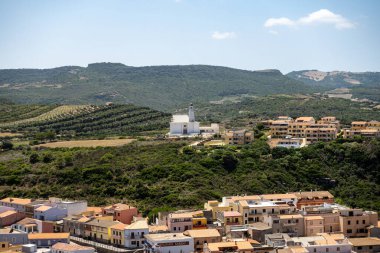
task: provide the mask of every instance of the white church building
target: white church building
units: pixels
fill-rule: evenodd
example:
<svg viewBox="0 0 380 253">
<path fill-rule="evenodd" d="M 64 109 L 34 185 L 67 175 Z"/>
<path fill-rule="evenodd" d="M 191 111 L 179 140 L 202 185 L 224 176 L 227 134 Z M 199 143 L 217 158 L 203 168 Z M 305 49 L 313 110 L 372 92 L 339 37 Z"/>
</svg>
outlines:
<svg viewBox="0 0 380 253">
<path fill-rule="evenodd" d="M 173 115 L 172 120 L 170 123 L 170 131 L 169 136 L 173 137 L 178 136 L 197 136 L 203 133 L 213 134 L 215 133 L 219 133 L 219 125 L 214 123 L 207 127 L 200 127 L 200 123 L 197 121 L 195 121 L 195 117 L 193 104 L 190 104 L 187 115 Z"/>
</svg>

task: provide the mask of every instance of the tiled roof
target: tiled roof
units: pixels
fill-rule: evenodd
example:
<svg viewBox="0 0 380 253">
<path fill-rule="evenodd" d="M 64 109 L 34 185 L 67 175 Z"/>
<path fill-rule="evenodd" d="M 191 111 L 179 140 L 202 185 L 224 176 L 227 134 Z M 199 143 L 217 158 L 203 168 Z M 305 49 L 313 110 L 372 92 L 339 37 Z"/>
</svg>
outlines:
<svg viewBox="0 0 380 253">
<path fill-rule="evenodd" d="M 238 241 L 236 242 L 227 242 L 209 243 L 208 245 L 208 249 L 212 252 L 216 252 L 223 251 L 224 248 L 235 248 L 239 250 L 252 250 L 253 248 L 249 241 Z"/>
<path fill-rule="evenodd" d="M 56 250 L 69 251 L 86 250 L 94 250 L 94 248 L 90 247 L 83 246 L 76 244 L 58 243 L 57 243 L 52 246 L 52 249 Z"/>
<path fill-rule="evenodd" d="M 88 225 L 102 227 L 110 227 L 119 223 L 120 222 L 115 221 L 105 220 L 94 219 L 96 220 L 93 220 L 87 223 Z"/>
<path fill-rule="evenodd" d="M 349 242 L 354 246 L 380 246 L 380 239 L 378 238 L 372 237 L 369 237 L 365 238 L 349 238 Z"/>
<path fill-rule="evenodd" d="M 193 212 L 186 212 L 176 213 L 172 213 L 168 216 L 171 218 L 191 218 L 195 215 L 198 215 L 204 212 L 200 211 L 195 211 Z"/>
<path fill-rule="evenodd" d="M 326 197 L 329 198 L 334 198 L 334 197 L 330 192 L 326 191 L 312 191 L 308 192 L 294 192 L 293 194 L 297 196 L 297 198 L 310 199 L 317 197 L 320 198 Z"/>
<path fill-rule="evenodd" d="M 2 218 L 15 214 L 17 214 L 17 212 L 12 210 L 8 210 L 10 211 L 6 211 L 2 213 L 0 213 L 0 218 Z"/>
<path fill-rule="evenodd" d="M 165 225 L 150 225 L 148 226 L 149 230 L 150 233 L 163 232 L 168 232 L 169 230 L 167 226 Z"/>
<path fill-rule="evenodd" d="M 285 215 L 279 215 L 279 218 L 282 219 L 297 219 L 302 218 L 304 217 L 300 214 L 289 214 Z"/>
<path fill-rule="evenodd" d="M 134 222 L 126 227 L 125 229 L 149 229 L 148 224 L 146 220 L 138 220 Z"/>
<path fill-rule="evenodd" d="M 69 237 L 69 233 L 32 233 L 28 234 L 28 239 L 30 240 L 47 239 L 68 239 Z"/>
<path fill-rule="evenodd" d="M 305 218 L 305 220 L 321 220 L 325 219 L 321 216 L 307 216 L 303 218 Z"/>
<path fill-rule="evenodd" d="M 127 225 L 123 223 L 119 222 L 121 223 L 118 223 L 114 225 L 113 225 L 109 228 L 113 229 L 118 230 L 123 230 L 125 229 Z"/>
<path fill-rule="evenodd" d="M 274 199 L 274 200 L 279 199 L 292 199 L 292 198 L 296 199 L 296 195 L 289 193 L 285 194 L 267 194 L 261 195 L 261 197 L 263 200 L 267 200 Z"/>
<path fill-rule="evenodd" d="M 242 216 L 242 214 L 236 211 L 226 211 L 224 212 L 223 213 L 224 217 L 231 217 Z"/>
<path fill-rule="evenodd" d="M 187 235 L 193 238 L 200 238 L 215 237 L 219 237 L 221 236 L 217 229 L 200 229 L 198 230 L 188 230 L 184 232 L 184 235 Z"/>
<path fill-rule="evenodd" d="M 25 218 L 21 220 L 14 224 L 23 225 L 32 224 L 30 223 L 34 224 L 36 223 L 36 219 L 30 218 Z"/>
<path fill-rule="evenodd" d="M 32 200 L 31 199 L 27 199 L 17 198 L 7 197 L 9 198 L 5 198 L 1 200 L 1 202 L 12 203 L 16 204 L 25 205 L 31 203 Z"/>
</svg>

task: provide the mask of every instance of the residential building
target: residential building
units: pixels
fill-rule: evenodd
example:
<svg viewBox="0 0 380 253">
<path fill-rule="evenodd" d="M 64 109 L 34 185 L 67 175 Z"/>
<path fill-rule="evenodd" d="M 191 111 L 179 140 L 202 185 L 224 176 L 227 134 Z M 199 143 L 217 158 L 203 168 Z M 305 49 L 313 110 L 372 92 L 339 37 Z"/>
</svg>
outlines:
<svg viewBox="0 0 380 253">
<path fill-rule="evenodd" d="M 305 130 L 311 126 L 312 125 L 316 123 L 314 118 L 312 117 L 301 117 L 297 118 L 293 121 L 289 122 L 287 130 L 287 135 L 289 135 L 296 138 L 304 138 L 306 137 Z"/>
<path fill-rule="evenodd" d="M 333 234 L 321 233 L 316 236 L 304 237 L 295 237 L 291 238 L 295 245 L 303 247 L 306 251 L 302 252 L 307 252 L 325 253 L 328 252 L 351 253 L 352 247 L 348 240 L 344 236 L 340 234 Z M 302 251 L 297 251 L 298 253 Z"/>
<path fill-rule="evenodd" d="M 226 201 L 226 199 L 225 197 L 223 202 L 219 202 L 215 200 L 209 201 L 205 203 L 204 207 L 206 210 L 210 210 L 212 213 L 212 217 L 213 221 L 216 221 L 217 219 L 217 212 L 228 211 L 233 211 L 236 207 L 236 205 L 235 207 L 231 201 L 231 203 Z"/>
<path fill-rule="evenodd" d="M 111 227 L 119 223 L 118 221 L 104 220 L 98 218 L 93 220 L 86 223 L 85 224 L 85 237 L 91 240 L 97 241 L 103 243 L 111 243 Z"/>
<path fill-rule="evenodd" d="M 330 193 L 327 191 L 311 191 L 309 192 L 295 192 L 291 194 L 294 194 L 297 198 L 297 209 L 302 209 L 303 206 L 312 206 L 321 205 L 325 203 L 330 203 L 330 204 L 334 203 L 334 196 Z"/>
<path fill-rule="evenodd" d="M 264 222 L 264 218 L 268 215 L 289 214 L 295 213 L 296 209 L 293 201 L 271 201 L 263 200 L 258 200 L 255 201 L 251 200 L 242 200 L 238 202 L 238 210 L 243 216 L 243 224 L 250 224 L 256 222 Z M 278 199 L 272 197 L 272 199 Z"/>
<path fill-rule="evenodd" d="M 29 218 L 25 218 L 21 220 L 13 224 L 12 224 L 11 228 L 16 230 L 28 233 L 33 233 L 37 232 L 38 233 L 53 233 L 54 231 L 54 223 L 52 222 L 46 221 L 42 221 L 37 219 Z"/>
<path fill-rule="evenodd" d="M 228 240 L 241 239 L 252 239 L 262 243 L 264 243 L 266 234 L 271 234 L 272 232 L 272 227 L 271 227 L 264 223 L 260 222 L 257 222 L 252 224 L 238 225 L 234 225 L 226 226 L 226 236 Z"/>
<path fill-rule="evenodd" d="M 149 231 L 149 233 L 168 233 L 169 231 L 169 229 L 167 225 L 148 225 Z"/>
<path fill-rule="evenodd" d="M 222 241 L 222 237 L 217 229 L 204 229 L 200 230 L 188 230 L 184 232 L 184 235 L 189 236 L 194 239 L 194 252 L 203 252 L 204 246 L 204 244 L 214 243 Z"/>
<path fill-rule="evenodd" d="M 336 127 L 334 125 L 322 124 L 316 124 L 309 127 L 307 127 L 304 131 L 304 138 L 305 136 L 307 142 L 310 143 L 319 142 L 317 141 L 322 141 L 326 142 L 327 141 L 331 141 L 337 138 L 338 131 Z"/>
<path fill-rule="evenodd" d="M 368 237 L 366 238 L 349 238 L 349 242 L 352 246 L 352 250 L 357 253 L 375 253 L 380 252 L 380 238 Z"/>
<path fill-rule="evenodd" d="M 218 134 L 219 134 L 219 124 L 215 123 L 211 123 L 211 125 L 209 126 L 200 126 L 199 128 L 200 132 L 202 135 L 207 134 L 211 135 Z"/>
<path fill-rule="evenodd" d="M 305 227 L 304 232 L 305 230 L 304 236 L 314 236 L 318 234 L 318 233 L 322 233 L 325 232 L 324 229 L 324 218 L 321 216 L 307 216 L 305 217 L 304 218 L 304 223 Z"/>
<path fill-rule="evenodd" d="M 73 216 L 67 217 L 63 219 L 63 231 L 66 232 L 70 233 L 70 235 L 81 237 L 86 237 L 85 228 L 86 223 L 94 219 L 92 217 L 88 217 L 79 215 L 77 216 Z"/>
<path fill-rule="evenodd" d="M 60 242 L 65 243 L 69 243 L 70 241 L 70 237 L 69 233 L 29 233 L 28 236 L 29 243 L 31 243 L 37 245 L 37 247 L 49 247 L 55 244 Z"/>
<path fill-rule="evenodd" d="M 298 214 L 286 214 L 282 215 L 269 215 L 265 216 L 264 221 L 264 223 L 268 224 L 268 226 L 272 227 L 273 232 L 276 233 L 284 233 L 288 234 L 292 236 L 303 236 L 304 234 L 304 218 L 302 215 Z"/>
<path fill-rule="evenodd" d="M 305 218 L 309 216 L 319 216 L 323 217 L 323 221 L 324 227 L 323 232 L 329 233 L 336 232 L 340 232 L 339 212 L 338 212 L 329 204 L 322 204 L 324 205 L 314 206 L 304 206 L 301 212 L 304 216 Z"/>
<path fill-rule="evenodd" d="M 368 237 L 368 227 L 372 225 L 377 227 L 378 219 L 378 215 L 376 212 L 368 211 L 364 211 L 361 209 L 342 208 L 339 210 L 340 218 L 339 216 L 340 224 L 340 229 L 343 234 L 348 237 Z"/>
<path fill-rule="evenodd" d="M 307 146 L 307 142 L 306 138 L 293 138 L 289 136 L 288 136 L 284 138 L 270 138 L 268 141 L 269 146 L 272 148 L 278 147 L 291 148 L 300 148 L 305 147 Z"/>
<path fill-rule="evenodd" d="M 72 244 L 64 243 L 58 242 L 60 243 L 55 243 L 51 248 L 51 253 L 93 253 L 95 252 L 95 248 L 86 246 L 82 246 L 77 244 Z"/>
<path fill-rule="evenodd" d="M 236 241 L 234 242 L 225 242 L 209 243 L 204 245 L 204 252 L 207 253 L 223 253 L 228 252 L 249 253 L 254 252 L 254 249 L 252 245 L 247 241 Z"/>
<path fill-rule="evenodd" d="M 370 122 L 362 121 L 355 121 L 351 123 L 351 128 L 349 129 L 343 129 L 343 138 L 353 138 L 357 136 L 359 136 L 369 138 L 380 138 L 380 122 L 378 121 L 368 121 Z"/>
<path fill-rule="evenodd" d="M 156 252 L 163 253 L 183 253 L 190 252 L 194 251 L 194 241 L 192 237 L 187 236 L 182 233 L 159 233 L 155 234 L 151 234 L 145 235 L 146 241 L 144 252 L 147 253 L 152 253 Z"/>
<path fill-rule="evenodd" d="M 0 213 L 0 227 L 3 227 L 11 225 L 16 222 L 24 218 L 26 214 L 22 213 L 12 210 L 8 210 L 10 211 L 7 211 Z"/>
<path fill-rule="evenodd" d="M 124 246 L 125 242 L 124 237 L 124 230 L 127 225 L 123 223 L 118 223 L 110 227 L 111 237 L 111 244 L 115 245 L 119 247 Z"/>
<path fill-rule="evenodd" d="M 289 235 L 284 233 L 275 233 L 271 234 L 266 234 L 265 237 L 265 244 L 269 246 L 277 248 L 281 248 L 287 246 L 294 245 L 293 243 L 289 243 L 291 239 Z"/>
<path fill-rule="evenodd" d="M 188 114 L 182 115 L 173 115 L 172 120 L 170 123 L 170 131 L 169 135 L 172 136 L 195 136 L 200 134 L 200 130 L 199 123 L 198 121 L 195 121 L 195 116 L 194 111 L 193 104 L 190 104 L 188 111 Z"/>
<path fill-rule="evenodd" d="M 146 219 L 140 219 L 142 220 L 137 220 L 129 225 L 126 226 L 124 230 L 124 246 L 128 248 L 138 248 L 142 247 L 145 241 L 145 236 L 149 234 L 150 233 L 148 224 Z"/>
<path fill-rule="evenodd" d="M 223 212 L 218 212 L 217 215 L 217 219 L 220 224 L 222 224 L 222 226 L 231 225 L 242 225 L 243 223 L 243 218 L 241 213 L 237 211 L 225 211 Z"/>
<path fill-rule="evenodd" d="M 296 206 L 297 204 L 297 198 L 294 194 L 290 193 L 286 193 L 284 194 L 268 194 L 260 195 L 261 200 L 264 201 L 271 201 L 277 203 L 285 202 L 287 204 L 291 206 Z"/>
<path fill-rule="evenodd" d="M 225 142 L 226 144 L 235 145 L 243 145 L 248 144 L 252 142 L 254 138 L 254 134 L 252 131 L 242 130 L 230 130 L 225 133 Z"/>
<path fill-rule="evenodd" d="M 7 242 L 13 245 L 18 245 L 27 244 L 28 242 L 28 234 L 25 232 L 14 230 L 10 228 L 3 228 L 5 229 L 0 229 L 0 242 Z"/>
<path fill-rule="evenodd" d="M 168 227 L 170 232 L 183 232 L 187 230 L 193 229 L 193 218 L 198 218 L 203 217 L 203 212 L 201 211 L 196 211 L 192 212 L 182 212 L 170 213 L 168 216 Z"/>
<path fill-rule="evenodd" d="M 44 221 L 56 221 L 61 220 L 66 217 L 67 217 L 67 209 L 54 206 L 42 205 L 34 209 L 34 218 L 37 219 Z"/>
<path fill-rule="evenodd" d="M 25 212 L 25 206 L 33 201 L 32 200 L 32 199 L 15 198 L 11 197 L 8 197 L 1 200 L 0 201 L 0 205 L 2 206 L 11 207 L 15 209 L 16 211 L 21 212 Z"/>
<path fill-rule="evenodd" d="M 26 205 L 25 206 L 25 214 L 27 218 L 33 218 L 34 216 L 34 210 L 42 205 L 51 205 L 51 204 L 48 200 L 44 200 L 38 199 L 40 200 L 35 200 Z"/>
<path fill-rule="evenodd" d="M 112 205 L 102 208 L 102 211 L 104 216 L 113 216 L 113 220 L 115 221 L 119 221 L 125 224 L 131 224 L 133 217 L 138 216 L 138 209 L 135 207 L 125 204 L 120 203 Z"/>
<path fill-rule="evenodd" d="M 291 118 L 289 119 L 280 119 L 271 121 L 269 125 L 269 129 L 270 129 L 269 133 L 272 138 L 286 138 L 284 137 L 288 136 L 288 131 L 289 123 L 293 121 L 292 120 Z"/>
</svg>

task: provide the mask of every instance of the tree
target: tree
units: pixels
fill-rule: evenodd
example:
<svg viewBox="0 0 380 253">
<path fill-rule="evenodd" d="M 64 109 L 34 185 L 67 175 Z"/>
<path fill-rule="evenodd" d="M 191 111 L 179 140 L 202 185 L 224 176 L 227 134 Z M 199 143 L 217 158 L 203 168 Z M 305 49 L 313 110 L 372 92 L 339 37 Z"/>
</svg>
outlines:
<svg viewBox="0 0 380 253">
<path fill-rule="evenodd" d="M 13 143 L 9 142 L 11 141 L 3 140 L 5 141 L 2 141 L 1 145 L 1 149 L 5 150 L 9 150 L 13 149 Z"/>
</svg>

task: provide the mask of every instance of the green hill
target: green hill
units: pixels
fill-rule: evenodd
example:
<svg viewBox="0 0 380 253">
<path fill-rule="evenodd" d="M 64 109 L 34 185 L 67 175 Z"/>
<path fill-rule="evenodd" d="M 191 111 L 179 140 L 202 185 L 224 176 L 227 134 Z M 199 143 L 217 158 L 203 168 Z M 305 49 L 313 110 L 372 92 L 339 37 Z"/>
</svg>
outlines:
<svg viewBox="0 0 380 253">
<path fill-rule="evenodd" d="M 23 103 L 96 104 L 101 104 L 108 101 L 120 103 L 130 103 L 167 111 L 177 108 L 190 102 L 197 103 L 220 99 L 226 96 L 246 94 L 257 95 L 306 93 L 318 90 L 281 74 L 278 70 L 256 71 L 248 71 L 224 67 L 201 65 L 169 66 L 134 67 L 113 63 L 94 63 L 85 68 L 76 66 L 69 66 L 51 69 L 16 69 L 0 70 L 0 98 L 8 98 L 15 102 Z"/>
<path fill-rule="evenodd" d="M 318 87 L 327 89 L 344 88 L 349 88 L 354 98 L 365 98 L 370 99 L 376 101 L 380 101 L 380 72 L 348 72 L 340 71 L 328 72 L 324 72 L 316 70 L 304 70 L 302 71 L 294 71 L 287 74 L 288 77 L 301 81 L 314 87 Z"/>
</svg>

